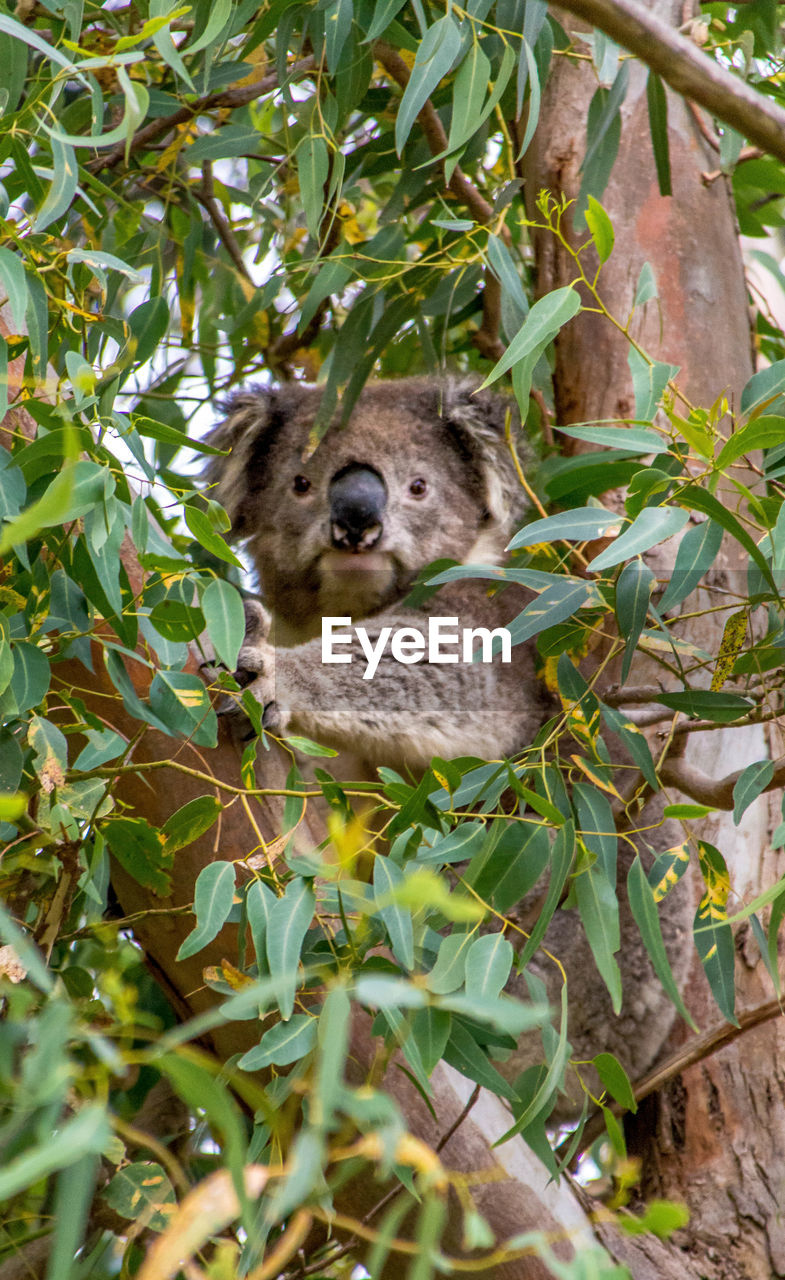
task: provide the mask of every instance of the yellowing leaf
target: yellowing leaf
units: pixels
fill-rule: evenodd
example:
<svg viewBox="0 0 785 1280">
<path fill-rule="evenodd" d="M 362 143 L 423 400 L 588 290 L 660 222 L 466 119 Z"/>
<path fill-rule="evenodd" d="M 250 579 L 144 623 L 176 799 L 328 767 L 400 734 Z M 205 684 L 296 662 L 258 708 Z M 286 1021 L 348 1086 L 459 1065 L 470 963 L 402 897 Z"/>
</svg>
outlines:
<svg viewBox="0 0 785 1280">
<path fill-rule="evenodd" d="M 722 689 L 731 671 L 745 640 L 747 625 L 747 615 L 746 610 L 740 610 L 729 617 L 726 622 L 718 654 L 717 663 L 710 687 L 712 691 L 718 691 Z"/>
</svg>

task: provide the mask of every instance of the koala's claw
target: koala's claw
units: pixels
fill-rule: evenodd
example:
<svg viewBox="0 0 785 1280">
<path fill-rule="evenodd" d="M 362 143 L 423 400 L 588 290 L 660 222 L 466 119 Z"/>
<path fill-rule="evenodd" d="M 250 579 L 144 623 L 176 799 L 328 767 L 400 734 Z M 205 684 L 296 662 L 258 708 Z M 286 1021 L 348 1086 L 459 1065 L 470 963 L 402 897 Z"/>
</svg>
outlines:
<svg viewBox="0 0 785 1280">
<path fill-rule="evenodd" d="M 244 689 L 251 685 L 258 677 L 260 673 L 260 668 L 255 669 L 251 666 L 247 665 L 240 665 L 233 673 L 233 677 L 241 689 Z"/>
</svg>

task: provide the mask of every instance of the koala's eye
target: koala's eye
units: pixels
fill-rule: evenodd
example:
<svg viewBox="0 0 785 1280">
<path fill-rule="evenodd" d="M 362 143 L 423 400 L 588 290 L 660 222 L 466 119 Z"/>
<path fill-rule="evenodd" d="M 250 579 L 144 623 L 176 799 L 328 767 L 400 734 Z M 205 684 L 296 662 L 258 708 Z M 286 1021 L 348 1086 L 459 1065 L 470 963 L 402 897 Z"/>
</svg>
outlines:
<svg viewBox="0 0 785 1280">
<path fill-rule="evenodd" d="M 427 491 L 427 482 L 424 478 L 418 477 L 411 482 L 409 488 L 410 493 L 415 497 L 423 497 Z"/>
<path fill-rule="evenodd" d="M 311 481 L 305 475 L 299 474 L 294 477 L 292 487 L 294 492 L 299 495 L 303 495 L 309 491 L 311 487 Z"/>
</svg>

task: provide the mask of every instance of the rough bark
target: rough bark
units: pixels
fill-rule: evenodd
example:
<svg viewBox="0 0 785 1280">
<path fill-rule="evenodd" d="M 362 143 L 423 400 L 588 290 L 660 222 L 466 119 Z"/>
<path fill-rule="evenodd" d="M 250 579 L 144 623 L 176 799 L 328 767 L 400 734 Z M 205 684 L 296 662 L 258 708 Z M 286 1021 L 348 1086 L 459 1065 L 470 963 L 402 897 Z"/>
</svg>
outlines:
<svg viewBox="0 0 785 1280">
<path fill-rule="evenodd" d="M 662 1195 L 688 1203 L 691 1222 L 650 1268 L 642 1246 L 631 1260 L 626 1246 L 598 1228 L 607 1248 L 630 1267 L 635 1280 L 696 1272 L 713 1280 L 785 1275 L 785 1240 L 778 1203 L 785 1170 L 783 1031 L 780 1019 L 756 1029 L 686 1071 L 644 1107 L 630 1128 L 632 1149 L 641 1156 L 643 1196 Z M 683 101 L 668 95 L 673 198 L 659 196 L 648 126 L 644 69 L 633 65 L 624 108 L 620 153 L 602 203 L 613 221 L 617 249 L 599 277 L 603 297 L 613 314 L 624 320 L 630 311 L 640 267 L 651 263 L 661 296 L 635 317 L 631 332 L 653 357 L 681 365 L 679 383 L 694 404 L 709 406 L 724 392 L 733 405 L 752 370 L 748 307 L 732 202 L 724 182 L 703 183 L 702 172 L 713 167 L 712 157 Z M 625 338 L 600 318 L 583 313 L 570 324 L 558 340 L 555 380 L 557 422 L 630 417 L 634 409 Z M 589 70 L 562 62 L 549 81 L 536 143 L 527 171 L 530 192 L 545 187 L 573 198 L 578 194 L 587 106 L 597 84 Z M 762 797 L 736 828 L 727 814 L 703 825 L 700 834 L 725 853 L 738 906 L 782 874 L 782 854 L 770 850 L 769 836 L 780 802 L 778 797 Z M 724 729 L 689 736 L 687 760 L 714 778 L 781 750 L 781 732 L 775 725 L 768 746 L 763 728 Z M 737 941 L 737 1009 L 749 1009 L 772 995 L 755 946 L 743 927 Z M 566 283 L 570 273 L 566 256 L 543 234 L 536 244 L 540 292 Z M 718 1015 L 695 958 L 690 1006 L 701 1028 L 717 1023 Z M 699 618 L 693 639 L 710 652 L 717 652 L 724 615 Z M 744 588 L 742 564 L 728 549 L 714 574 L 714 584 Z M 663 0 L 650 8 L 676 25 L 681 19 L 680 6 Z M 653 673 L 635 667 L 630 683 L 644 683 Z M 672 1048 L 689 1037 L 682 1024 L 673 1031 Z M 735 507 L 739 497 L 730 490 L 727 501 Z M 577 22 L 568 16 L 564 24 L 573 31 Z"/>
</svg>

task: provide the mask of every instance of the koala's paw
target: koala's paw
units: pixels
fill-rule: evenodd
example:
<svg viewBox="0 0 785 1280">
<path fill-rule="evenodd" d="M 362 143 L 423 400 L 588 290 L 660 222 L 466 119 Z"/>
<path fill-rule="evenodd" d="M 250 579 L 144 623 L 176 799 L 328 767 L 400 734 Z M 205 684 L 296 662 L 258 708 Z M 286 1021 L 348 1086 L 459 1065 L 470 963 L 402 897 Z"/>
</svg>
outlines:
<svg viewBox="0 0 785 1280">
<path fill-rule="evenodd" d="M 271 625 L 270 616 L 260 603 L 254 600 L 245 600 L 244 604 L 246 628 L 244 640 L 238 655 L 238 663 L 234 676 L 241 688 L 245 688 L 264 675 L 272 676 L 274 668 L 274 650 L 267 641 Z"/>
</svg>

